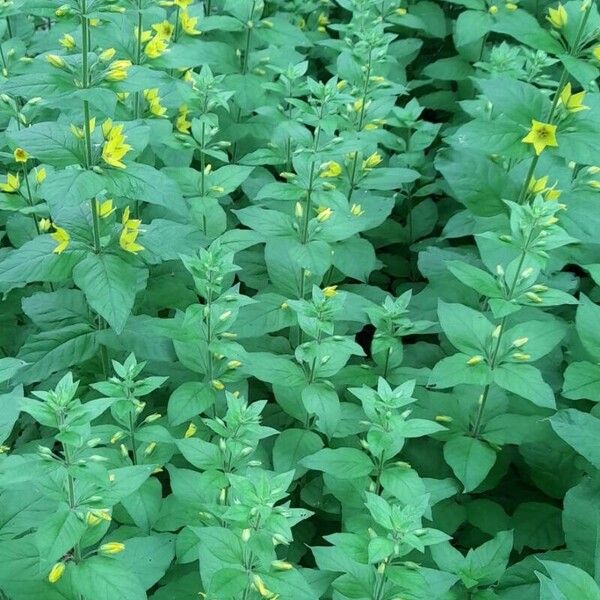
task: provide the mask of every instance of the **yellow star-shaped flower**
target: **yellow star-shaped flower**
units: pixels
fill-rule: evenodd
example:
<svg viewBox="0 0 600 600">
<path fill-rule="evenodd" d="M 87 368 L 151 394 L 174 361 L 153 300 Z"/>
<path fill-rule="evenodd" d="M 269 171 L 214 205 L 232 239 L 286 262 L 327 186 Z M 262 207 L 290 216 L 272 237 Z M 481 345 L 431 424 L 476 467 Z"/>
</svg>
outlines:
<svg viewBox="0 0 600 600">
<path fill-rule="evenodd" d="M 589 110 L 588 106 L 583 105 L 583 101 L 585 96 L 585 91 L 579 92 L 573 95 L 572 90 L 571 83 L 568 83 L 563 89 L 560 95 L 560 102 L 570 113 L 578 112 L 584 110 Z"/>
<path fill-rule="evenodd" d="M 530 131 L 522 140 L 523 143 L 532 144 L 537 155 L 540 155 L 547 146 L 554 147 L 558 147 L 558 143 L 556 137 L 556 132 L 557 126 L 547 123 L 532 120 L 532 125 Z"/>
</svg>

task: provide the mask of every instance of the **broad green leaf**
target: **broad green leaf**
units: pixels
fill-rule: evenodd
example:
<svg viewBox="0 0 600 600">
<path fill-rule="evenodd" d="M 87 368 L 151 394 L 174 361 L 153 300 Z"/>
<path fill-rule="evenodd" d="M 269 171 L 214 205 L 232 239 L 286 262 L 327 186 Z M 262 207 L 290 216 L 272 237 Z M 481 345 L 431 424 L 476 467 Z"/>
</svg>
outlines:
<svg viewBox="0 0 600 600">
<path fill-rule="evenodd" d="M 501 387 L 509 391 L 530 401 L 537 406 L 548 408 L 555 408 L 555 403 L 554 394 L 551 387 L 544 381 L 539 370 L 531 365 L 511 363 L 505 363 L 493 370 L 494 382 Z"/>
<path fill-rule="evenodd" d="M 373 464 L 366 454 L 357 449 L 351 448 L 339 448 L 335 449 L 325 448 L 315 453 L 304 458 L 300 462 L 300 464 L 311 469 L 320 471 L 341 479 L 349 479 L 365 477 L 371 473 L 374 467 Z"/>
<path fill-rule="evenodd" d="M 73 271 L 73 278 L 75 283 L 84 293 L 89 304 L 96 312 L 102 316 L 117 333 L 121 333 L 132 310 L 137 292 L 145 288 L 148 274 L 147 270 L 128 262 L 116 255 L 104 253 L 98 254 L 90 253 L 87 257 L 77 264 Z"/>
<path fill-rule="evenodd" d="M 463 485 L 465 492 L 470 492 L 480 485 L 496 462 L 496 453 L 489 445 L 482 441 L 471 437 L 455 436 L 444 445 L 444 457 L 447 462 Z"/>
<path fill-rule="evenodd" d="M 596 467 L 600 469 L 600 420 L 590 414 L 574 409 L 566 409 L 559 411 L 550 418 L 550 423 L 556 434 Z"/>
</svg>

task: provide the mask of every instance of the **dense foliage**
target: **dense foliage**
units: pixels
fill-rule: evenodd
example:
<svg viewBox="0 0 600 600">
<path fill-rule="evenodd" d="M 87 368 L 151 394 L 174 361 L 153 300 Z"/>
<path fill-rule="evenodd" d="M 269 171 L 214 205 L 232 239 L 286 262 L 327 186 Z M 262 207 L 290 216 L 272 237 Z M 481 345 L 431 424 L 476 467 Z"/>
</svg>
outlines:
<svg viewBox="0 0 600 600">
<path fill-rule="evenodd" d="M 600 562 L 600 314 L 600 119 L 600 18 L 595 2 L 530 0 L 72 0 L 5 0 L 0 3 L 0 292 L 0 599 L 5 600 L 351 600 L 600 600 Z"/>
</svg>

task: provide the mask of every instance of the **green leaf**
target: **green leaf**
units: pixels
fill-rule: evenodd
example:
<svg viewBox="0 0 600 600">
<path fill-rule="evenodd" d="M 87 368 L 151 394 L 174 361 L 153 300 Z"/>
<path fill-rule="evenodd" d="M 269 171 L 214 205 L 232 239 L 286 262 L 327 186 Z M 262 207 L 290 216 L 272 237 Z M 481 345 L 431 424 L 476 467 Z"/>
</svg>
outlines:
<svg viewBox="0 0 600 600">
<path fill-rule="evenodd" d="M 308 468 L 323 472 L 341 479 L 351 479 L 365 477 L 371 473 L 374 467 L 373 463 L 364 453 L 357 449 L 351 448 L 338 448 L 336 449 L 324 448 L 313 454 L 302 459 L 299 463 Z"/>
<path fill-rule="evenodd" d="M 300 477 L 306 470 L 298 465 L 302 459 L 319 451 L 323 446 L 323 442 L 318 434 L 309 430 L 303 429 L 285 429 L 278 435 L 273 448 L 273 466 L 276 471 L 282 473 L 296 469 L 295 477 Z"/>
<path fill-rule="evenodd" d="M 559 411 L 550 418 L 550 423 L 556 434 L 596 467 L 600 469 L 600 420 L 590 414 L 579 411 L 575 409 L 568 409 Z"/>
<path fill-rule="evenodd" d="M 21 371 L 18 380 L 26 384 L 36 381 L 41 381 L 53 373 L 82 363 L 94 357 L 98 351 L 99 345 L 98 331 L 87 324 L 72 325 L 46 332 L 41 332 L 32 336 L 21 348 L 18 357 L 31 365 Z"/>
<path fill-rule="evenodd" d="M 171 395 L 168 402 L 168 412 L 169 422 L 175 426 L 186 422 L 193 418 L 202 414 L 211 406 L 215 403 L 215 392 L 206 383 L 190 381 L 192 382 L 186 382 L 179 386 Z"/>
<path fill-rule="evenodd" d="M 26 284 L 34 281 L 49 282 L 60 282 L 69 278 L 74 266 L 83 258 L 85 251 L 67 249 L 59 255 L 52 253 L 57 244 L 49 235 L 41 235 L 26 243 L 18 249 L 10 251 L 5 259 L 0 262 L 0 289 L 7 291 L 16 287 L 22 287 Z"/>
<path fill-rule="evenodd" d="M 22 147 L 40 162 L 58 167 L 65 167 L 71 165 L 83 163 L 83 143 L 74 136 L 67 124 L 53 122 L 43 122 L 34 124 L 16 131 L 11 132 L 10 136 L 15 146 Z"/>
<path fill-rule="evenodd" d="M 494 369 L 493 374 L 495 383 L 508 391 L 524 398 L 530 401 L 537 406 L 548 408 L 555 408 L 555 403 L 554 394 L 551 387 L 544 381 L 539 370 L 531 365 L 511 363 L 505 363 Z"/>
<path fill-rule="evenodd" d="M 575 599 L 580 600 L 600 600 L 600 589 L 591 576 L 581 569 L 573 565 L 553 561 L 541 560 L 541 561 L 559 590 L 567 600 Z"/>
<path fill-rule="evenodd" d="M 564 381 L 562 393 L 565 398 L 576 400 L 585 399 L 600 403 L 600 365 L 586 361 L 581 362 L 575 362 L 568 365 L 564 373 Z"/>
<path fill-rule="evenodd" d="M 141 584 L 144 589 L 149 589 L 163 577 L 173 560 L 175 552 L 175 535 L 167 533 L 142 537 L 136 537 L 125 540 L 125 550 L 118 555 L 118 560 Z"/>
<path fill-rule="evenodd" d="M 148 275 L 148 271 L 122 259 L 117 255 L 103 253 L 99 254 L 91 253 L 75 266 L 73 272 L 73 278 L 75 283 L 84 293 L 91 308 L 101 315 L 117 333 L 121 333 L 133 308 L 137 292 L 145 288 Z"/>
<path fill-rule="evenodd" d="M 457 48 L 470 44 L 484 37 L 489 31 L 493 23 L 493 19 L 491 15 L 486 12 L 479 10 L 468 10 L 459 14 L 455 24 L 454 40 Z"/>
<path fill-rule="evenodd" d="M 95 172 L 78 168 L 68 168 L 63 170 L 56 170 L 49 174 L 41 186 L 41 192 L 52 210 L 54 211 L 66 206 L 78 206 L 85 202 L 89 201 L 102 191 L 105 186 L 105 182 L 101 176 Z"/>
<path fill-rule="evenodd" d="M 59 506 L 56 512 L 45 521 L 35 534 L 35 541 L 41 555 L 51 563 L 58 561 L 65 553 L 77 544 L 86 529 L 86 525 L 84 521 L 79 518 L 75 512 L 64 504 Z"/>
<path fill-rule="evenodd" d="M 442 329 L 450 341 L 457 349 L 466 354 L 473 355 L 483 354 L 490 340 L 493 327 L 484 315 L 479 312 L 460 304 L 451 304 L 440 301 L 438 305 L 438 315 Z"/>
<path fill-rule="evenodd" d="M 444 446 L 444 458 L 463 485 L 465 493 L 473 490 L 482 483 L 496 462 L 496 452 L 484 442 L 475 438 L 458 436 L 448 441 Z"/>
<path fill-rule="evenodd" d="M 562 511 L 553 505 L 539 502 L 526 502 L 519 505 L 513 515 L 513 526 L 515 530 L 515 549 L 520 553 L 525 546 L 537 550 L 550 550 L 564 545 L 564 537 L 561 525 L 561 519 Z"/>
<path fill-rule="evenodd" d="M 137 577 L 133 576 L 127 565 L 110 557 L 98 556 L 93 556 L 86 559 L 79 564 L 75 573 L 77 588 L 86 600 L 113 600 L 117 598 L 124 600 L 146 600 L 147 597 L 144 588 Z"/>
<path fill-rule="evenodd" d="M 594 303 L 584 294 L 580 294 L 580 301 L 577 309 L 576 318 L 576 326 L 577 332 L 586 350 L 590 353 L 593 358 L 600 359 L 600 307 Z"/>
</svg>

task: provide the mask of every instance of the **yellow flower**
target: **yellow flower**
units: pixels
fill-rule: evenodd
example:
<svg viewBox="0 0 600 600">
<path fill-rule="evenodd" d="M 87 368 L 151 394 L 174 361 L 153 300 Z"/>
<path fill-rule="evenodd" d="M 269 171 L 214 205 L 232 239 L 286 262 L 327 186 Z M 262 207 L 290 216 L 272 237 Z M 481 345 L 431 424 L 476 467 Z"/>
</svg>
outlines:
<svg viewBox="0 0 600 600">
<path fill-rule="evenodd" d="M 498 11 L 498 6 L 496 5 L 491 5 L 488 10 L 489 13 L 493 15 L 495 15 Z"/>
<path fill-rule="evenodd" d="M 253 586 L 262 598 L 272 598 L 272 593 L 268 589 L 264 583 L 261 577 L 257 575 L 253 575 Z"/>
<path fill-rule="evenodd" d="M 596 46 L 595 46 L 592 51 L 593 56 L 598 60 L 600 60 L 600 45 Z"/>
<path fill-rule="evenodd" d="M 516 348 L 520 348 L 526 344 L 529 340 L 529 338 L 525 337 L 515 339 L 512 343 L 512 346 Z"/>
<path fill-rule="evenodd" d="M 121 81 L 127 78 L 129 69 L 132 65 L 130 60 L 121 59 L 114 61 L 110 64 L 107 72 L 105 78 L 109 81 Z"/>
<path fill-rule="evenodd" d="M 29 153 L 24 150 L 25 149 L 20 148 L 16 148 L 13 154 L 14 156 L 15 161 L 19 163 L 26 163 L 29 158 Z"/>
<path fill-rule="evenodd" d="M 96 201 L 96 207 L 97 213 L 100 218 L 106 218 L 115 212 L 116 208 L 113 207 L 113 199 L 108 199 L 100 203 L 100 202 Z"/>
<path fill-rule="evenodd" d="M 86 524 L 90 526 L 95 526 L 104 521 L 110 522 L 112 519 L 110 513 L 105 509 L 99 510 L 95 509 L 90 511 L 86 515 Z"/>
<path fill-rule="evenodd" d="M 334 161 L 330 161 L 323 163 L 320 167 L 322 171 L 319 177 L 326 178 L 335 178 L 339 176 L 342 172 L 342 168 L 340 164 Z"/>
<path fill-rule="evenodd" d="M 90 26 L 93 27 L 97 27 L 100 23 L 100 19 L 98 18 L 90 18 L 88 21 Z"/>
<path fill-rule="evenodd" d="M 572 91 L 571 83 L 567 83 L 560 94 L 560 102 L 571 113 L 589 109 L 590 108 L 582 104 L 585 96 L 585 91 L 573 94 Z"/>
<path fill-rule="evenodd" d="M 340 91 L 344 90 L 347 86 L 347 81 L 342 79 L 343 80 L 338 81 L 336 85 L 337 90 Z"/>
<path fill-rule="evenodd" d="M 331 285 L 333 286 L 328 286 L 322 289 L 323 295 L 327 298 L 331 298 L 337 295 L 337 285 Z"/>
<path fill-rule="evenodd" d="M 331 208 L 327 207 L 321 207 L 317 208 L 317 221 L 321 222 L 321 223 L 326 221 L 332 216 L 333 212 Z"/>
<path fill-rule="evenodd" d="M 125 144 L 126 136 L 122 135 L 123 125 L 112 126 L 112 120 L 108 119 L 102 125 L 103 134 L 106 140 L 103 147 L 102 154 L 102 158 L 107 164 L 116 168 L 127 168 L 121 159 L 131 150 L 131 145 Z"/>
<path fill-rule="evenodd" d="M 189 438 L 194 436 L 197 430 L 197 428 L 195 424 L 190 422 L 184 434 L 184 438 Z"/>
<path fill-rule="evenodd" d="M 548 176 L 545 176 L 535 180 L 535 177 L 532 177 L 529 183 L 528 188 L 528 192 L 534 194 L 539 194 L 544 192 L 548 188 L 546 188 L 548 181 Z"/>
<path fill-rule="evenodd" d="M 540 155 L 547 146 L 553 147 L 557 147 L 558 143 L 556 139 L 556 132 L 557 126 L 550 124 L 532 120 L 532 125 L 530 131 L 522 140 L 523 143 L 532 144 L 537 155 Z"/>
<path fill-rule="evenodd" d="M 50 571 L 48 577 L 48 581 L 51 583 L 56 583 L 62 576 L 65 570 L 65 563 L 59 562 L 54 565 Z"/>
<path fill-rule="evenodd" d="M 46 57 L 47 62 L 51 64 L 53 66 L 57 68 L 61 68 L 65 67 L 66 63 L 65 62 L 60 56 L 52 54 L 47 54 Z"/>
<path fill-rule="evenodd" d="M 362 169 L 371 169 L 377 166 L 381 163 L 383 159 L 381 155 L 377 151 L 365 159 L 362 164 Z"/>
<path fill-rule="evenodd" d="M 198 22 L 198 17 L 191 17 L 188 12 L 188 11 L 184 9 L 180 13 L 180 23 L 183 31 L 188 35 L 194 36 L 195 35 L 199 35 L 203 32 L 195 28 Z"/>
<path fill-rule="evenodd" d="M 108 48 L 100 53 L 99 57 L 101 61 L 109 61 L 113 59 L 117 51 L 113 48 Z"/>
<path fill-rule="evenodd" d="M 60 38 L 59 43 L 63 47 L 68 50 L 73 50 L 76 46 L 76 42 L 73 36 L 69 34 L 65 34 Z"/>
<path fill-rule="evenodd" d="M 83 139 L 85 135 L 84 127 L 80 127 L 70 124 L 70 129 L 74 136 L 79 139 Z M 89 120 L 88 125 L 89 130 L 90 134 L 95 130 L 96 122 L 95 116 Z"/>
<path fill-rule="evenodd" d="M 484 360 L 483 356 L 479 355 L 474 355 L 476 356 L 473 356 L 467 360 L 467 365 L 471 366 L 475 366 L 479 364 Z"/>
<path fill-rule="evenodd" d="M 50 219 L 46 218 L 43 218 L 39 220 L 38 225 L 40 231 L 43 232 L 48 232 L 51 227 L 52 227 L 52 223 Z"/>
<path fill-rule="evenodd" d="M 317 23 L 318 27 L 317 28 L 319 32 L 324 32 L 326 31 L 326 27 L 329 23 L 329 19 L 327 15 L 323 13 L 322 13 L 318 15 Z"/>
<path fill-rule="evenodd" d="M 156 33 L 156 35 L 164 39 L 170 39 L 173 34 L 174 30 L 174 25 L 167 20 L 161 21 L 163 22 L 153 24 L 152 28 Z"/>
<path fill-rule="evenodd" d="M 357 99 L 352 105 L 352 110 L 355 112 L 359 112 L 363 108 L 364 104 L 363 100 L 361 99 Z"/>
<path fill-rule="evenodd" d="M 55 231 L 49 235 L 57 242 L 57 246 L 54 248 L 53 253 L 57 254 L 61 254 L 68 246 L 70 242 L 70 236 L 66 230 L 62 228 L 55 225 Z"/>
<path fill-rule="evenodd" d="M 407 9 L 405 8 L 398 8 L 394 10 L 395 14 L 399 16 L 403 16 L 407 14 Z"/>
<path fill-rule="evenodd" d="M 350 211 L 352 215 L 358 217 L 364 214 L 364 210 L 362 208 L 360 204 L 355 204 L 354 202 L 351 207 Z"/>
<path fill-rule="evenodd" d="M 527 361 L 532 357 L 528 354 L 520 352 L 516 352 L 511 355 L 515 360 L 523 361 Z"/>
<path fill-rule="evenodd" d="M 128 221 L 124 227 L 120 235 L 119 242 L 121 248 L 126 251 L 135 254 L 140 251 L 144 250 L 144 247 L 137 243 L 136 241 L 139 234 L 139 231 L 137 227 L 130 227 L 126 226 L 130 223 L 133 223 L 133 221 Z"/>
<path fill-rule="evenodd" d="M 552 24 L 552 26 L 558 29 L 563 28 L 567 24 L 568 20 L 568 16 L 567 12 L 560 2 L 556 9 L 550 8 L 548 10 L 547 20 Z"/>
<path fill-rule="evenodd" d="M 18 174 L 7 173 L 7 179 L 6 183 L 0 183 L 0 191 L 8 193 L 14 193 L 18 191 L 20 186 L 20 178 Z"/>
<path fill-rule="evenodd" d="M 144 90 L 143 95 L 144 93 L 144 98 L 149 102 L 151 102 L 159 99 L 159 89 L 157 88 L 150 88 L 152 89 L 148 89 Z"/>
<path fill-rule="evenodd" d="M 271 563 L 271 565 L 275 570 L 280 571 L 288 571 L 293 569 L 294 568 L 292 564 L 288 562 L 280 560 L 276 560 Z"/>
<path fill-rule="evenodd" d="M 562 191 L 561 190 L 557 190 L 555 189 L 556 183 L 550 188 L 549 188 L 545 191 L 544 198 L 547 201 L 554 201 L 558 200 L 561 195 Z"/>
<path fill-rule="evenodd" d="M 518 5 L 512 2 L 507 2 L 505 5 L 506 10 L 511 11 L 511 12 L 516 10 L 518 9 Z"/>
<path fill-rule="evenodd" d="M 110 542 L 101 545 L 99 549 L 101 553 L 110 555 L 112 554 L 116 554 L 121 552 L 125 549 L 125 545 L 123 543 L 115 542 Z"/>
<path fill-rule="evenodd" d="M 167 52 L 168 45 L 164 38 L 160 37 L 159 35 L 155 35 L 146 45 L 144 49 L 144 52 L 148 58 L 154 59 L 160 57 L 166 50 Z"/>
<path fill-rule="evenodd" d="M 38 184 L 41 184 L 46 178 L 47 174 L 45 168 L 41 167 L 41 168 L 35 170 L 35 179 Z"/>
<path fill-rule="evenodd" d="M 211 382 L 212 387 L 217 391 L 222 391 L 224 388 L 225 390 L 225 386 L 220 380 L 216 379 L 215 379 L 211 381 Z"/>
<path fill-rule="evenodd" d="M 186 104 L 180 106 L 178 110 L 178 114 L 175 125 L 177 130 L 181 133 L 187 134 L 191 128 L 192 122 L 187 120 L 187 116 L 190 112 Z"/>
</svg>

